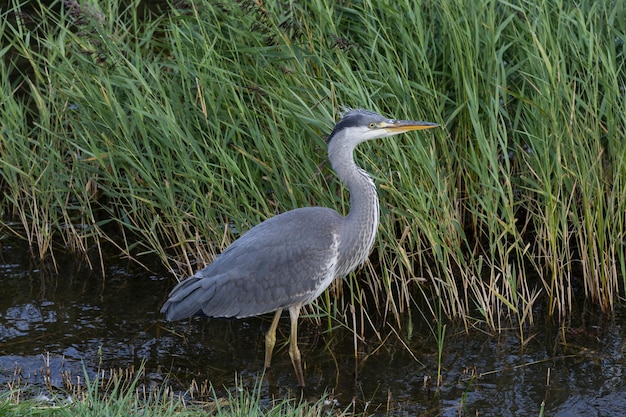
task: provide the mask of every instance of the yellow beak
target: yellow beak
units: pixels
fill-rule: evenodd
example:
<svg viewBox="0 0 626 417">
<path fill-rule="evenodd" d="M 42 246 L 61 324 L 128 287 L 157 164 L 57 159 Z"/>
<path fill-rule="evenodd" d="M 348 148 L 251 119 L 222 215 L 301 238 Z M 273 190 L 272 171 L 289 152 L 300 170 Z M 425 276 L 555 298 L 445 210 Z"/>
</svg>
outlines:
<svg viewBox="0 0 626 417">
<path fill-rule="evenodd" d="M 435 123 L 419 121 L 401 120 L 395 120 L 392 122 L 383 122 L 379 123 L 377 127 L 383 129 L 387 130 L 394 133 L 401 133 L 413 130 L 423 130 L 437 127 L 441 126 L 439 124 Z"/>
</svg>

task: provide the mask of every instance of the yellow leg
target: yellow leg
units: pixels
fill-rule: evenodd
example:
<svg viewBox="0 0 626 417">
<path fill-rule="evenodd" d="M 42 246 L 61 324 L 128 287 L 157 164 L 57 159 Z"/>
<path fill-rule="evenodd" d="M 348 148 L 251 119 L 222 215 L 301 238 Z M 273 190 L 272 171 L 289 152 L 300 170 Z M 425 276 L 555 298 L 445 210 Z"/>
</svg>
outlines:
<svg viewBox="0 0 626 417">
<path fill-rule="evenodd" d="M 300 352 L 297 345 L 297 331 L 299 314 L 300 310 L 300 306 L 293 306 L 289 308 L 291 323 L 290 340 L 289 355 L 290 355 L 295 372 L 299 387 L 304 387 L 305 385 L 301 361 L 301 357 Z"/>
<path fill-rule="evenodd" d="M 266 346 L 265 359 L 265 363 L 264 365 L 266 369 L 270 367 L 273 349 L 275 345 L 276 339 L 276 330 L 282 313 L 282 309 L 276 310 L 276 312 L 270 328 L 267 333 L 265 337 Z"/>
</svg>

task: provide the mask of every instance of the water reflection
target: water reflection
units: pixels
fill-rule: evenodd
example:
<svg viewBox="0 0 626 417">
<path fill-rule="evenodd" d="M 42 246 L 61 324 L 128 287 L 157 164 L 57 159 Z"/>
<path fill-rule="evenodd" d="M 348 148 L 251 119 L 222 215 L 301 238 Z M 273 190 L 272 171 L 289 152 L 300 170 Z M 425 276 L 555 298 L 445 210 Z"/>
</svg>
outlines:
<svg viewBox="0 0 626 417">
<path fill-rule="evenodd" d="M 339 327 L 330 334 L 309 321 L 301 321 L 300 344 L 306 365 L 305 376 L 312 396 L 333 390 L 341 406 L 347 406 L 354 398 L 360 407 L 385 415 L 389 404 L 392 408 L 390 415 L 460 415 L 505 416 L 538 415 L 542 401 L 546 402 L 545 415 L 620 415 L 626 407 L 625 349 L 626 333 L 622 325 L 624 315 L 608 320 L 585 313 L 588 324 L 574 318 L 563 333 L 546 326 L 538 326 L 526 334 L 527 340 L 521 341 L 515 330 L 495 336 L 472 330 L 469 335 L 461 329 L 448 328 L 444 349 L 441 390 L 434 387 L 437 376 L 437 343 L 427 326 L 416 329 L 413 339 L 400 341 L 393 335 L 382 344 L 371 333 L 359 345 L 359 355 L 355 359 L 353 334 Z M 104 278 L 66 257 L 57 257 L 59 274 L 33 268 L 21 242 L 4 242 L 0 255 L 0 386 L 5 387 L 18 373 L 38 390 L 45 390 L 46 385 L 63 389 L 63 378 L 81 376 L 83 363 L 92 377 L 98 369 L 137 367 L 145 359 L 148 377 L 159 383 L 169 373 L 171 384 L 184 391 L 191 382 L 209 380 L 218 388 L 233 389 L 235 372 L 246 386 L 253 386 L 263 366 L 264 333 L 269 326 L 271 316 L 241 320 L 199 320 L 177 323 L 163 323 L 158 311 L 174 283 L 165 272 L 151 275 L 129 263 L 110 266 Z M 281 324 L 272 369 L 264 381 L 264 393 L 280 395 L 295 387 L 295 379 L 287 350 L 288 322 L 286 318 Z M 44 381 L 46 368 L 50 369 L 49 381 Z M 388 333 L 381 324 L 380 333 Z"/>
</svg>

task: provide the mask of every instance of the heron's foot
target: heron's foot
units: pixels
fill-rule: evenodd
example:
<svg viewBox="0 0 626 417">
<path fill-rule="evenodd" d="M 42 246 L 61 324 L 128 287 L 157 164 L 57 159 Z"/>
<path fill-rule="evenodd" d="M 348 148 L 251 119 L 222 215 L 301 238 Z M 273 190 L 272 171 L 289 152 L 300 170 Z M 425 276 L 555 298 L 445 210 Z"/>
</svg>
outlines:
<svg viewBox="0 0 626 417">
<path fill-rule="evenodd" d="M 291 343 L 289 353 L 294 369 L 298 383 L 300 388 L 304 388 L 306 384 L 305 383 L 301 361 L 301 355 L 296 343 Z"/>
<path fill-rule="evenodd" d="M 301 388 L 305 388 L 305 382 L 303 374 L 300 351 L 297 345 L 298 323 L 298 318 L 300 310 L 300 305 L 296 305 L 289 308 L 290 315 L 291 327 L 290 340 L 289 353 L 295 372 L 297 378 L 298 384 Z"/>
</svg>

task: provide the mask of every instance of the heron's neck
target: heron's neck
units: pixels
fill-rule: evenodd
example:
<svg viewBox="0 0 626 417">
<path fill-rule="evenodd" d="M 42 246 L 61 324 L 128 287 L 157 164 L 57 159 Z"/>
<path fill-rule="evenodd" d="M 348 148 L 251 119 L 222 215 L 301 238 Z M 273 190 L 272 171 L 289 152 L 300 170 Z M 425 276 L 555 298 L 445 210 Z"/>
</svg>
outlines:
<svg viewBox="0 0 626 417">
<path fill-rule="evenodd" d="M 344 182 L 350 193 L 350 210 L 345 219 L 356 225 L 372 225 L 368 229 L 373 236 L 376 232 L 379 220 L 379 202 L 376 187 L 371 177 L 362 169 L 354 164 L 354 175 Z"/>
<path fill-rule="evenodd" d="M 369 254 L 374 242 L 379 222 L 379 203 L 375 185 L 373 181 L 365 171 L 361 169 L 355 164 L 353 156 L 353 149 L 338 150 L 340 154 L 331 155 L 331 162 L 335 171 L 342 182 L 348 189 L 350 193 L 350 211 L 344 219 L 344 230 L 341 236 L 341 245 L 345 248 L 346 258 L 343 266 L 347 273 L 366 259 Z"/>
</svg>

